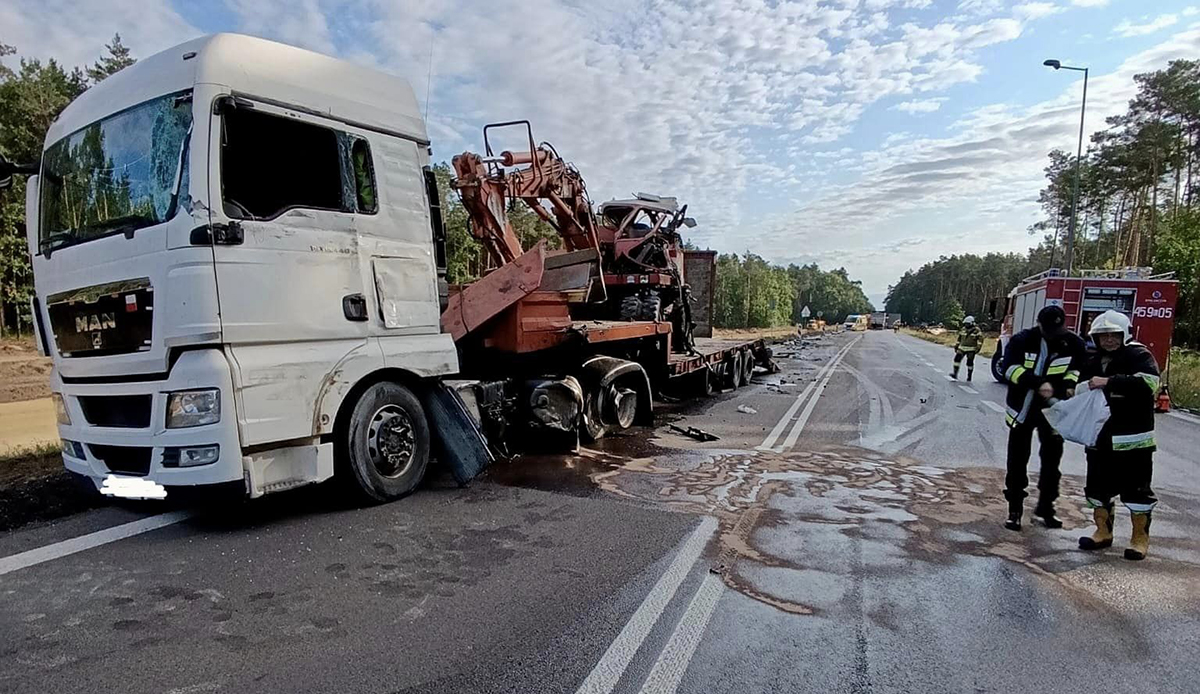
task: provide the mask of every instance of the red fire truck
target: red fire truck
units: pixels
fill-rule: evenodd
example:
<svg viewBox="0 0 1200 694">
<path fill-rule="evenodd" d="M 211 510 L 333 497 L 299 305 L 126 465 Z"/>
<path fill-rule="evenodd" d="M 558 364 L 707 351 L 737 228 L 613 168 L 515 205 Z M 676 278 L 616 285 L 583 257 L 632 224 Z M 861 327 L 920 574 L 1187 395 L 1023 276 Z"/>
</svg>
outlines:
<svg viewBox="0 0 1200 694">
<path fill-rule="evenodd" d="M 1117 270 L 1086 270 L 1070 278 L 1057 268 L 1023 279 L 1008 295 L 1000 335 L 1000 345 L 992 360 L 992 372 L 997 381 L 1004 381 L 1001 365 L 1002 349 L 1014 333 L 1035 325 L 1038 312 L 1046 305 L 1060 305 L 1066 313 L 1066 327 L 1087 339 L 1087 332 L 1096 316 L 1110 309 L 1120 311 L 1131 318 L 1133 338 L 1149 348 L 1161 369 L 1165 368 L 1170 350 L 1177 293 L 1177 282 L 1171 273 L 1154 275 L 1149 268 L 1124 268 Z"/>
</svg>

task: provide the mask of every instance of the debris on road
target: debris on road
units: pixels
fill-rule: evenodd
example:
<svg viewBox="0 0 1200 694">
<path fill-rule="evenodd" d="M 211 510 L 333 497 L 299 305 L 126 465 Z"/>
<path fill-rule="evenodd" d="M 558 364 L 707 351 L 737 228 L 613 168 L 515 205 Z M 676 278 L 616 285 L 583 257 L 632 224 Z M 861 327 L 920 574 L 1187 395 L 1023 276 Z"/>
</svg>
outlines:
<svg viewBox="0 0 1200 694">
<path fill-rule="evenodd" d="M 736 409 L 740 413 L 753 415 L 758 413 L 757 409 L 744 405 L 738 405 Z"/>
<path fill-rule="evenodd" d="M 690 426 L 685 428 L 672 424 L 668 426 L 671 430 L 699 441 L 704 442 L 709 442 L 719 440 L 719 437 L 696 427 Z"/>
</svg>

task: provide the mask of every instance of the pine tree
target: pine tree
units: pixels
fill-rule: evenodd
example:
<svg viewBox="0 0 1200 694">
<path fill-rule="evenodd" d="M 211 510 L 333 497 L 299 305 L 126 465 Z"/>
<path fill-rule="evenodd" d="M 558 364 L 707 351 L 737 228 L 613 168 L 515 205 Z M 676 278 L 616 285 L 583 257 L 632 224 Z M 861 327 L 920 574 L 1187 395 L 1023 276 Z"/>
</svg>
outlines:
<svg viewBox="0 0 1200 694">
<path fill-rule="evenodd" d="M 87 69 L 87 74 L 93 83 L 97 83 L 109 76 L 137 62 L 131 55 L 129 48 L 125 47 L 122 42 L 119 33 L 115 34 L 111 43 L 105 46 L 108 54 L 95 62 L 93 66 Z"/>
</svg>

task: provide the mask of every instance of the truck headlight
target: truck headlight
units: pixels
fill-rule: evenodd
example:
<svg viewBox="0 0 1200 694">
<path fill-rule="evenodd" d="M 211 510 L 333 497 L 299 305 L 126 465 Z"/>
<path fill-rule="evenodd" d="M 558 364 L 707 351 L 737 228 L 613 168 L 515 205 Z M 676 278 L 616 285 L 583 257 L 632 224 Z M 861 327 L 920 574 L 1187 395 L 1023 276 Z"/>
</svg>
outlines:
<svg viewBox="0 0 1200 694">
<path fill-rule="evenodd" d="M 185 428 L 216 423 L 220 421 L 220 397 L 218 389 L 207 389 L 172 392 L 168 394 L 166 428 Z"/>
<path fill-rule="evenodd" d="M 52 392 L 52 398 L 56 414 L 57 423 L 64 425 L 71 425 L 71 420 L 62 395 L 57 392 Z"/>
<path fill-rule="evenodd" d="M 63 439 L 61 440 L 63 452 L 74 459 L 86 460 L 86 454 L 83 445 L 77 441 Z"/>
<path fill-rule="evenodd" d="M 219 445 L 208 445 L 210 446 L 186 447 L 169 447 L 164 449 L 162 461 L 163 466 L 168 468 L 191 467 L 211 464 L 219 460 Z"/>
</svg>

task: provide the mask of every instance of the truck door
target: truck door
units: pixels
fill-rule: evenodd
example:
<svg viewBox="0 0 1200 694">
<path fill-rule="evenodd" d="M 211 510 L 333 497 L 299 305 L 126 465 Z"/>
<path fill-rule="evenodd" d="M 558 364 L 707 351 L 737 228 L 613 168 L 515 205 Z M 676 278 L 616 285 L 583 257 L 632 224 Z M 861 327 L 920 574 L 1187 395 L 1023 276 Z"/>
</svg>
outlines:
<svg viewBox="0 0 1200 694">
<path fill-rule="evenodd" d="M 234 371 L 244 445 L 314 436 L 314 403 L 330 370 L 354 350 L 370 349 L 368 324 L 353 312 L 364 309 L 354 297 L 364 296 L 364 273 L 355 226 L 356 210 L 345 137 L 335 121 L 246 98 L 225 95 L 217 99 L 210 134 L 210 242 L 213 246 L 223 335 Z"/>
</svg>

